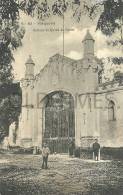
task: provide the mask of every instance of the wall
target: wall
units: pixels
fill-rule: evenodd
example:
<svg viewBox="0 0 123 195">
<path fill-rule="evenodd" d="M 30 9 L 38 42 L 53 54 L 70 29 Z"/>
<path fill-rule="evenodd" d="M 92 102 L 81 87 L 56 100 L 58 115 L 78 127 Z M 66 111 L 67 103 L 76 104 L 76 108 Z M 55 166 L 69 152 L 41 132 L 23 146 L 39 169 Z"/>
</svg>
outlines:
<svg viewBox="0 0 123 195">
<path fill-rule="evenodd" d="M 123 97 L 123 87 L 121 86 L 120 86 L 113 88 L 112 86 L 110 89 L 110 87 L 104 90 L 100 90 L 100 93 L 97 94 L 97 99 L 100 105 L 98 105 L 97 111 L 99 118 L 99 122 L 98 127 L 100 134 L 101 142 L 102 146 L 116 147 L 120 147 L 123 146 Z M 115 104 L 115 111 L 116 119 L 112 121 L 110 120 L 109 119 L 108 106 L 110 101 L 113 101 Z"/>
<path fill-rule="evenodd" d="M 44 127 L 43 120 L 44 122 L 43 116 L 44 117 L 43 113 L 44 101 L 45 96 L 50 93 L 56 91 L 64 91 L 69 93 L 73 96 L 74 100 L 75 114 L 75 137 L 76 137 L 75 141 L 77 146 L 82 146 L 81 137 L 86 136 L 93 136 L 96 128 L 95 112 L 93 108 L 90 113 L 88 106 L 88 99 L 84 106 L 84 110 L 81 106 L 80 101 L 80 97 L 84 94 L 85 99 L 90 92 L 93 99 L 93 94 L 96 88 L 97 88 L 97 84 L 98 74 L 96 70 L 97 66 L 97 60 L 93 55 L 91 59 L 83 59 L 76 61 L 57 54 L 50 58 L 47 64 L 34 79 L 29 79 L 31 80 L 24 79 L 21 81 L 22 93 L 22 111 L 20 119 L 19 127 L 19 131 L 18 142 L 19 143 L 26 146 L 33 145 L 42 145 L 42 132 Z M 82 118 L 85 117 L 82 113 L 86 113 L 86 118 L 84 119 Z M 92 124 L 89 123 L 91 118 Z M 91 126 L 92 130 L 88 130 Z M 83 123 L 84 120 L 87 120 Z M 96 135 L 97 137 L 97 132 Z"/>
</svg>

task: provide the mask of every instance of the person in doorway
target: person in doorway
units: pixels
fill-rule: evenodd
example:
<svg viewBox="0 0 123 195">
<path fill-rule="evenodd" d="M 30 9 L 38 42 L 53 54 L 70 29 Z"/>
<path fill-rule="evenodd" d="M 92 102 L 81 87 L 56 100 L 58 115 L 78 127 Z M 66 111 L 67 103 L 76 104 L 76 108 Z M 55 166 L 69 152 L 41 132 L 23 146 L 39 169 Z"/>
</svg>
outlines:
<svg viewBox="0 0 123 195">
<path fill-rule="evenodd" d="M 95 139 L 95 142 L 93 144 L 93 150 L 94 158 L 97 162 L 99 160 L 99 156 L 100 148 L 100 144 L 99 144 L 97 139 Z"/>
<path fill-rule="evenodd" d="M 48 167 L 48 157 L 50 153 L 50 151 L 47 145 L 46 144 L 45 142 L 42 149 L 42 156 L 43 158 L 42 169 L 46 168 L 45 169 L 49 168 Z"/>
<path fill-rule="evenodd" d="M 71 158 L 74 154 L 75 146 L 74 140 L 71 140 L 70 144 L 69 145 L 69 156 L 71 156 Z"/>
</svg>

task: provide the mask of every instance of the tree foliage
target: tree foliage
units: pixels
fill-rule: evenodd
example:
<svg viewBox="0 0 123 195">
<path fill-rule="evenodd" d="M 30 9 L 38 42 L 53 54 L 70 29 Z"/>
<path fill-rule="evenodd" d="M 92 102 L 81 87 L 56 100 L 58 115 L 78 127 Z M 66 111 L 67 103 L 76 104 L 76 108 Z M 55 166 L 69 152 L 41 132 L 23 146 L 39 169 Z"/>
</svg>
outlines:
<svg viewBox="0 0 123 195">
<path fill-rule="evenodd" d="M 44 19 L 51 16 L 52 15 L 54 15 L 63 16 L 64 12 L 66 12 L 69 5 L 68 1 L 66 0 L 57 0 L 59 1 L 54 0 L 50 2 L 47 0 L 26 0 L 28 1 L 21 0 L 19 6 L 21 10 L 22 10 L 29 15 L 34 16 L 40 19 Z"/>
<path fill-rule="evenodd" d="M 123 20 L 123 1 L 121 0 L 107 0 L 109 1 L 104 1 L 103 3 L 104 9 L 99 18 L 97 25 L 97 29 L 100 29 L 104 34 L 108 35 L 112 35 L 116 30 L 116 29 L 120 30 L 118 29 L 122 30 Z M 122 34 L 121 35 L 122 37 Z"/>
<path fill-rule="evenodd" d="M 19 17 L 19 5 L 16 0 L 0 0 L 0 89 L 3 87 L 7 88 L 7 86 L 11 85 L 13 82 L 14 77 L 13 73 L 12 62 L 14 59 L 13 54 L 13 50 L 18 48 L 18 47 L 22 45 L 21 39 L 22 40 L 25 32 L 24 29 L 19 25 L 18 21 Z M 21 104 L 20 106 L 21 98 L 20 94 L 8 94 L 10 95 L 0 98 L 0 140 L 4 138 L 8 133 L 9 125 L 18 118 L 20 112 Z M 17 102 L 18 102 L 17 106 L 15 106 L 16 101 Z"/>
<path fill-rule="evenodd" d="M 21 107 L 21 96 L 18 94 L 13 94 L 9 95 L 9 96 L 5 98 L 1 98 L 0 101 L 0 122 L 1 126 L 0 131 L 0 140 L 2 140 L 7 134 L 8 136 L 8 131 L 10 124 L 14 122 L 14 121 L 18 121 L 18 116 L 20 115 Z"/>
<path fill-rule="evenodd" d="M 96 30 L 101 30 L 101 32 L 107 36 L 111 36 L 112 35 L 116 32 L 119 32 L 120 34 L 120 35 L 119 39 L 113 41 L 113 46 L 120 44 L 123 45 L 123 1 L 121 0 L 102 0 L 104 1 L 100 1 L 93 3 L 95 4 L 88 6 L 87 4 L 85 7 L 89 14 L 89 16 L 92 20 L 98 15 L 99 15 L 96 27 Z M 101 9 L 99 8 L 102 8 L 102 11 L 100 11 Z M 99 9 L 99 13 L 98 11 Z"/>
<path fill-rule="evenodd" d="M 119 82 L 121 85 L 123 82 L 123 72 L 119 71 L 117 71 L 114 73 L 114 77 L 113 80 Z"/>
<path fill-rule="evenodd" d="M 113 46 L 120 44 L 122 44 L 123 46 L 123 1 L 121 0 L 105 0 L 97 1 L 99 0 L 94 0 L 89 3 L 88 1 L 78 0 L 51 0 L 53 1 L 45 0 L 30 0 L 24 1 L 26 0 L 20 0 L 19 3 L 19 8 L 25 12 L 27 14 L 38 18 L 43 20 L 53 15 L 62 16 L 63 16 L 65 12 L 69 11 L 71 9 L 73 13 L 73 18 L 75 18 L 79 23 L 81 20 L 83 15 L 88 14 L 89 18 L 93 20 L 98 17 L 97 21 L 96 30 L 101 30 L 103 34 L 107 35 L 105 36 L 110 36 L 117 31 L 120 33 L 120 38 L 117 40 L 113 41 Z"/>
</svg>

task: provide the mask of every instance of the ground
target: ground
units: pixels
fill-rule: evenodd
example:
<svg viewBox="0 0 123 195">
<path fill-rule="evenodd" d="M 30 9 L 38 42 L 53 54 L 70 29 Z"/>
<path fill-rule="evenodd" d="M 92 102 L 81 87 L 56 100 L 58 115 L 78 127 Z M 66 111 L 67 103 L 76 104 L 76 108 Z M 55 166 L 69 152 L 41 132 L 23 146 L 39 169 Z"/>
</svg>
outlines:
<svg viewBox="0 0 123 195">
<path fill-rule="evenodd" d="M 0 155 L 0 195 L 45 195 L 106 195 L 123 195 L 123 161 L 104 161 L 96 162 L 92 160 L 85 160 L 74 158 L 70 158 L 66 155 L 50 155 L 49 160 L 49 169 L 44 171 L 41 167 L 42 159 L 40 155 L 21 155 L 9 154 L 4 154 Z"/>
</svg>

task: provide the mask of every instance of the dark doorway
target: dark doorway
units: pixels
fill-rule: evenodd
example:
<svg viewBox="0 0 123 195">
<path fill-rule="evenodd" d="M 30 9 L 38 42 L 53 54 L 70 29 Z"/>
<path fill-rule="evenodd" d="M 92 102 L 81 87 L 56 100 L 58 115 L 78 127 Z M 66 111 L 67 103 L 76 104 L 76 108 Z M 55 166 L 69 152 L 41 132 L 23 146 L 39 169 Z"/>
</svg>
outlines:
<svg viewBox="0 0 123 195">
<path fill-rule="evenodd" d="M 52 153 L 56 152 L 57 153 L 67 153 L 68 151 L 69 142 L 75 138 L 75 125 L 74 106 L 74 100 L 71 94 L 62 91 L 58 91 L 50 94 L 45 97 L 45 101 L 44 116 L 43 118 L 45 119 L 44 123 L 43 132 L 43 142 L 46 142 L 49 146 Z"/>
</svg>

